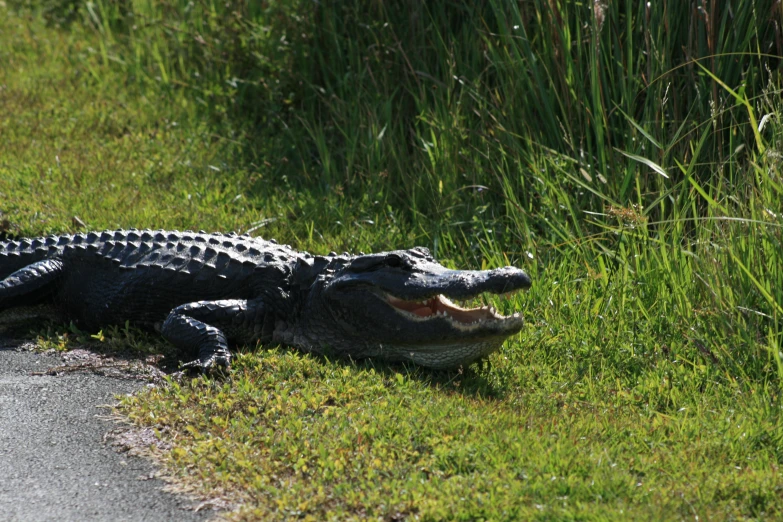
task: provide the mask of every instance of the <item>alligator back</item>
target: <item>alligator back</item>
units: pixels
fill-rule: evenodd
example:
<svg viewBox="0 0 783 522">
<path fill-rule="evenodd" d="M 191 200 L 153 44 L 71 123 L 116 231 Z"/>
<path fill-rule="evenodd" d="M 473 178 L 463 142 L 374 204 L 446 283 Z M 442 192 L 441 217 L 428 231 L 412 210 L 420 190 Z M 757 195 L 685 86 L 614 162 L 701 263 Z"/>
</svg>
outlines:
<svg viewBox="0 0 783 522">
<path fill-rule="evenodd" d="M 121 324 L 128 320 L 141 326 L 151 326 L 164 320 L 172 308 L 187 302 L 224 299 L 248 299 L 285 290 L 292 260 L 297 254 L 288 247 L 246 236 L 156 230 L 136 230 L 132 229 L 0 242 L 0 281 L 16 271 L 46 259 L 57 260 L 63 264 L 45 297 L 63 309 L 67 316 L 88 328 L 96 328 L 108 324 Z M 0 303 L 0 310 L 20 304 L 13 299 Z"/>
</svg>

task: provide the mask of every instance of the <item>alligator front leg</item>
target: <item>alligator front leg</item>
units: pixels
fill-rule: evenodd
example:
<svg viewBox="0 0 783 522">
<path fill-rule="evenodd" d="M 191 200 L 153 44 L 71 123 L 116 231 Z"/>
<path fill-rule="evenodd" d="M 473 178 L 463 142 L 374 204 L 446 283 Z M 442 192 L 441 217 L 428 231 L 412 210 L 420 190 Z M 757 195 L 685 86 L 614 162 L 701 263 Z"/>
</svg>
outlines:
<svg viewBox="0 0 783 522">
<path fill-rule="evenodd" d="M 231 357 L 227 341 L 250 342 L 263 338 L 269 321 L 262 301 L 257 300 L 232 300 L 202 301 L 185 304 L 173 309 L 162 326 L 161 333 L 166 339 L 185 353 L 197 353 L 198 359 L 184 364 L 182 368 L 190 368 L 205 371 L 218 367 L 229 368 Z"/>
<path fill-rule="evenodd" d="M 36 304 L 53 292 L 63 270 L 63 262 L 57 259 L 46 259 L 28 265 L 12 273 L 0 281 L 0 311 L 15 306 Z"/>
</svg>

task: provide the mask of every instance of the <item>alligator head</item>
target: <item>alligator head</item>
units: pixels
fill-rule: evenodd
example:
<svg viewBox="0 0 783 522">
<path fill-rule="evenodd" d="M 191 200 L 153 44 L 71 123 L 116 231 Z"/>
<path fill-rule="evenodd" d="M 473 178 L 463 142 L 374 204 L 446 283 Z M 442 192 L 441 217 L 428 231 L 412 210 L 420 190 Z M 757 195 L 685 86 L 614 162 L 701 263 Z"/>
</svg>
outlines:
<svg viewBox="0 0 783 522">
<path fill-rule="evenodd" d="M 314 278 L 304 287 L 298 325 L 280 339 L 310 351 L 335 353 L 357 357 L 372 357 L 395 361 L 411 361 L 423 366 L 438 369 L 457 368 L 479 359 L 498 349 L 505 339 L 519 331 L 524 323 L 519 313 L 504 317 L 491 307 L 464 308 L 451 301 L 472 299 L 484 293 L 505 294 L 530 287 L 531 281 L 526 272 L 512 267 L 483 271 L 448 270 L 434 260 L 427 249 L 418 247 L 413 249 L 350 257 L 321 258 L 326 265 L 316 269 Z"/>
</svg>

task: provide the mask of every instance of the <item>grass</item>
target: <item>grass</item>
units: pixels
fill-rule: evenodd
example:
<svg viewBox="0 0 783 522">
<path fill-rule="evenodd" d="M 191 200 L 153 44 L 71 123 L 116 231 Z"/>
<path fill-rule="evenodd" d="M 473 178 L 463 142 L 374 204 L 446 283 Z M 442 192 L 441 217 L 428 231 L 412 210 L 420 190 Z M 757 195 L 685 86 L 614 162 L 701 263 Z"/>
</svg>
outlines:
<svg viewBox="0 0 783 522">
<path fill-rule="evenodd" d="M 314 8 L 311 3 L 134 2 L 76 4 L 46 1 L 1 7 L 0 26 L 0 222 L 4 231 L 24 235 L 122 226 L 249 231 L 316 252 L 380 250 L 424 244 L 447 265 L 479 268 L 512 264 L 528 269 L 536 283 L 528 294 L 493 303 L 502 311 L 522 310 L 528 326 L 486 362 L 455 373 L 329 360 L 274 347 L 242 354 L 228 379 L 172 383 L 124 400 L 119 410 L 138 426 L 153 426 L 173 449 L 156 453 L 169 475 L 197 495 L 223 495 L 240 506 L 233 519 L 624 520 L 694 519 L 759 520 L 782 517 L 781 322 L 783 299 L 779 79 L 773 24 L 782 15 L 771 3 L 723 11 L 713 1 L 700 7 L 531 1 L 519 9 L 501 2 L 353 3 Z M 147 341 L 117 330 L 104 343 L 146 346 Z"/>
</svg>

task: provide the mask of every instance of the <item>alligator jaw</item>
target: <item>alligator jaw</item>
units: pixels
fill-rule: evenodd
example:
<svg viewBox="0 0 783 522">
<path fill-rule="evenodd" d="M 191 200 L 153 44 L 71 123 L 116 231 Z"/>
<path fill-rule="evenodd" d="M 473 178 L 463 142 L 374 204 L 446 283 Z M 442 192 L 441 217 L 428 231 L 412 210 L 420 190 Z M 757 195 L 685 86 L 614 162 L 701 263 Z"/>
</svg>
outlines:
<svg viewBox="0 0 783 522">
<path fill-rule="evenodd" d="M 498 314 L 494 307 L 483 306 L 476 308 L 463 308 L 454 303 L 442 294 L 437 295 L 428 299 L 418 301 L 401 299 L 386 293 L 385 296 L 387 303 L 400 313 L 413 320 L 424 321 L 440 318 L 448 319 L 452 325 L 465 329 L 471 326 L 495 322 L 500 323 L 504 321 L 520 319 L 520 313 L 515 313 L 509 317 Z"/>
</svg>

